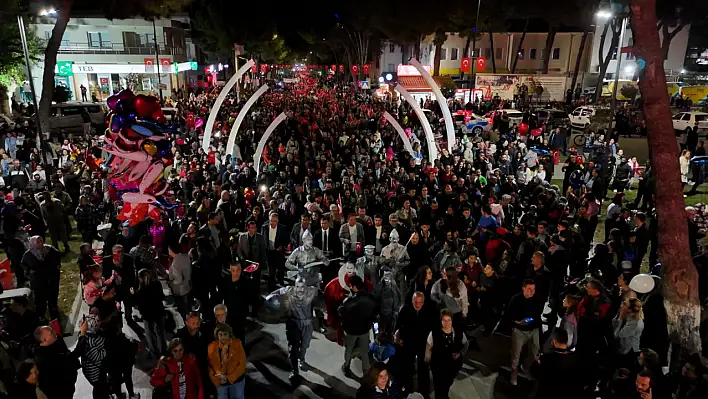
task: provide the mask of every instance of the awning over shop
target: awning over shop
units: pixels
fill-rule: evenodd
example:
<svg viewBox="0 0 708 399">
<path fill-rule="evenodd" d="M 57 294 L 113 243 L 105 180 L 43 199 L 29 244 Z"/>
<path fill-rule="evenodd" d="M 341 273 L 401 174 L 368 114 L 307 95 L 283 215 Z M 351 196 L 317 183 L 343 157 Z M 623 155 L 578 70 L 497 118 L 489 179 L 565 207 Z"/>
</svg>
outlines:
<svg viewBox="0 0 708 399">
<path fill-rule="evenodd" d="M 407 91 L 412 92 L 432 92 L 432 90 L 422 76 L 398 76 L 398 83 L 402 85 Z M 438 85 L 442 88 L 450 84 L 454 85 L 454 83 L 449 76 L 434 76 L 433 78 Z"/>
</svg>

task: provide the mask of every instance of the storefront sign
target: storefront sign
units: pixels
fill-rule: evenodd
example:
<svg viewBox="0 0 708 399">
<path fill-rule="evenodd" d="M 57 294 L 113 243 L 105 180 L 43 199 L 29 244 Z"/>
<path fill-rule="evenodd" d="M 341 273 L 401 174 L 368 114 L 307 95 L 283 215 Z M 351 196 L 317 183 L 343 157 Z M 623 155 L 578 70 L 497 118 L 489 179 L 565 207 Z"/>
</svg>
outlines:
<svg viewBox="0 0 708 399">
<path fill-rule="evenodd" d="M 420 74 L 417 70 L 413 65 L 401 64 L 400 63 L 397 67 L 397 74 L 399 77 L 404 76 L 420 76 Z M 423 68 L 429 73 L 431 73 L 431 66 L 429 65 L 423 65 Z"/>
<path fill-rule="evenodd" d="M 198 68 L 198 63 L 193 61 L 192 62 L 188 62 L 176 63 L 173 64 L 173 72 L 180 72 L 192 70 L 197 70 Z"/>
<path fill-rule="evenodd" d="M 108 74 L 151 73 L 146 71 L 149 68 L 144 64 L 72 64 L 72 70 L 74 74 L 78 73 L 93 74 Z M 172 73 L 172 64 L 166 66 L 160 65 L 159 67 L 160 73 Z"/>
<path fill-rule="evenodd" d="M 73 62 L 71 61 L 59 61 L 61 62 L 57 62 L 57 66 L 55 71 L 56 75 L 63 77 L 69 77 L 74 75 L 72 68 Z"/>
</svg>

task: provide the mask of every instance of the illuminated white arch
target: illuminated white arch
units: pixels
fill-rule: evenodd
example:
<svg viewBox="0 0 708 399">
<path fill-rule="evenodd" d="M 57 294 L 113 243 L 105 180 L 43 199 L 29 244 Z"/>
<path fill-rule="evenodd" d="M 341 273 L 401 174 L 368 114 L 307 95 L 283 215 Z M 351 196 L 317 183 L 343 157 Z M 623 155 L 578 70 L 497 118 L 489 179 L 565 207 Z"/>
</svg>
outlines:
<svg viewBox="0 0 708 399">
<path fill-rule="evenodd" d="M 268 127 L 264 133 L 258 144 L 257 148 L 254 155 L 254 167 L 256 171 L 258 177 L 260 173 L 260 163 L 263 150 L 264 152 L 264 147 L 269 137 L 275 129 L 282 121 L 286 119 L 286 115 L 283 111 Z"/>
<path fill-rule="evenodd" d="M 453 145 L 455 142 L 455 130 L 450 111 L 447 105 L 447 102 L 438 85 L 431 76 L 416 59 L 412 58 L 408 62 L 414 66 L 432 89 L 442 112 L 446 127 L 447 137 L 447 147 L 449 152 L 452 152 Z"/>
<path fill-rule="evenodd" d="M 437 148 L 429 121 L 417 102 L 406 89 L 399 84 L 395 88 L 409 104 L 413 109 L 419 119 L 424 131 L 427 143 L 429 157 L 428 158 L 429 162 L 434 162 L 437 158 Z"/>
<path fill-rule="evenodd" d="M 246 73 L 256 63 L 252 60 L 249 60 L 245 65 L 240 68 L 237 72 L 225 85 L 221 90 L 216 100 L 211 109 L 206 125 L 205 131 L 203 137 L 202 148 L 206 154 L 208 152 L 214 123 L 218 114 L 218 112 L 223 102 L 233 86 L 235 85 L 242 75 Z"/>
<path fill-rule="evenodd" d="M 227 144 L 226 150 L 226 154 L 234 155 L 234 148 L 236 136 L 238 132 L 240 126 L 251 107 L 265 91 L 269 88 L 267 84 L 264 84 L 249 98 L 242 108 L 238 114 L 230 133 Z"/>
<path fill-rule="evenodd" d="M 384 113 L 384 118 L 388 121 L 399 134 L 399 135 L 403 141 L 405 149 L 409 152 L 412 157 L 414 156 L 414 151 L 411 144 L 410 140 L 399 123 L 397 121 L 391 114 L 386 111 Z"/>
</svg>

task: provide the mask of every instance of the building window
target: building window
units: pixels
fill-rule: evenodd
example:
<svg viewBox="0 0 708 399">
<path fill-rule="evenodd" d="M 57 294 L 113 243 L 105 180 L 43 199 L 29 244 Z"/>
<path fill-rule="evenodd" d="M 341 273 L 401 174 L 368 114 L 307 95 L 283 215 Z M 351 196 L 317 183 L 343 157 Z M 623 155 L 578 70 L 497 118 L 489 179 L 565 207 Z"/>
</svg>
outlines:
<svg viewBox="0 0 708 399">
<path fill-rule="evenodd" d="M 458 59 L 458 53 L 459 49 L 457 48 L 452 48 L 451 51 L 451 58 L 449 59 L 453 60 L 453 61 Z"/>
<path fill-rule="evenodd" d="M 480 55 L 481 49 L 479 48 L 475 48 L 473 52 L 472 48 L 469 48 L 468 50 L 468 54 L 471 54 L 471 57 L 477 58 L 481 56 Z"/>
<path fill-rule="evenodd" d="M 447 52 L 445 48 L 441 48 L 440 59 L 441 60 L 446 60 L 447 58 Z"/>
<path fill-rule="evenodd" d="M 390 45 L 389 43 L 389 51 L 390 53 L 394 53 L 395 51 L 395 44 L 391 43 Z"/>
<path fill-rule="evenodd" d="M 529 58 L 532 59 L 536 59 L 537 57 L 537 49 L 535 48 L 531 48 L 529 51 Z"/>
<path fill-rule="evenodd" d="M 396 67 L 395 64 L 389 63 L 388 65 L 387 63 L 387 68 L 386 72 L 394 72 L 396 71 Z"/>
<path fill-rule="evenodd" d="M 525 51 L 522 47 L 522 49 L 519 49 L 518 55 L 518 59 L 523 60 L 525 59 L 524 53 L 525 55 Z"/>
<path fill-rule="evenodd" d="M 112 45 L 107 33 L 105 32 L 87 32 L 88 42 L 89 47 L 96 48 L 110 48 Z"/>
<path fill-rule="evenodd" d="M 491 59 L 491 52 L 490 48 L 484 48 L 484 58 L 487 59 Z"/>
<path fill-rule="evenodd" d="M 556 60 L 560 59 L 560 48 L 553 48 L 552 59 Z"/>
<path fill-rule="evenodd" d="M 501 48 L 496 48 L 495 51 L 495 58 L 498 59 L 503 59 L 503 49 Z"/>
</svg>

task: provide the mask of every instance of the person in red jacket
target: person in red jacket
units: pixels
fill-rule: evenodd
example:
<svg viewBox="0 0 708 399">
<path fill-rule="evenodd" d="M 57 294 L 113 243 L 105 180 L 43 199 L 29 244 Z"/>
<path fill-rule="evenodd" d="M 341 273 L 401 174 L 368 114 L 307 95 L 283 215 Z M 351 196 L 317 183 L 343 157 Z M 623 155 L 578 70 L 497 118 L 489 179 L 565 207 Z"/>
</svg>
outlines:
<svg viewBox="0 0 708 399">
<path fill-rule="evenodd" d="M 173 399 L 204 399 L 204 390 L 203 383 L 196 359 L 192 354 L 185 354 L 183 342 L 179 338 L 175 338 L 169 342 L 169 350 L 172 356 L 162 356 L 159 360 L 150 380 L 151 385 L 157 388 L 169 386 L 172 394 Z M 183 395 L 179 390 L 183 389 Z"/>
</svg>

